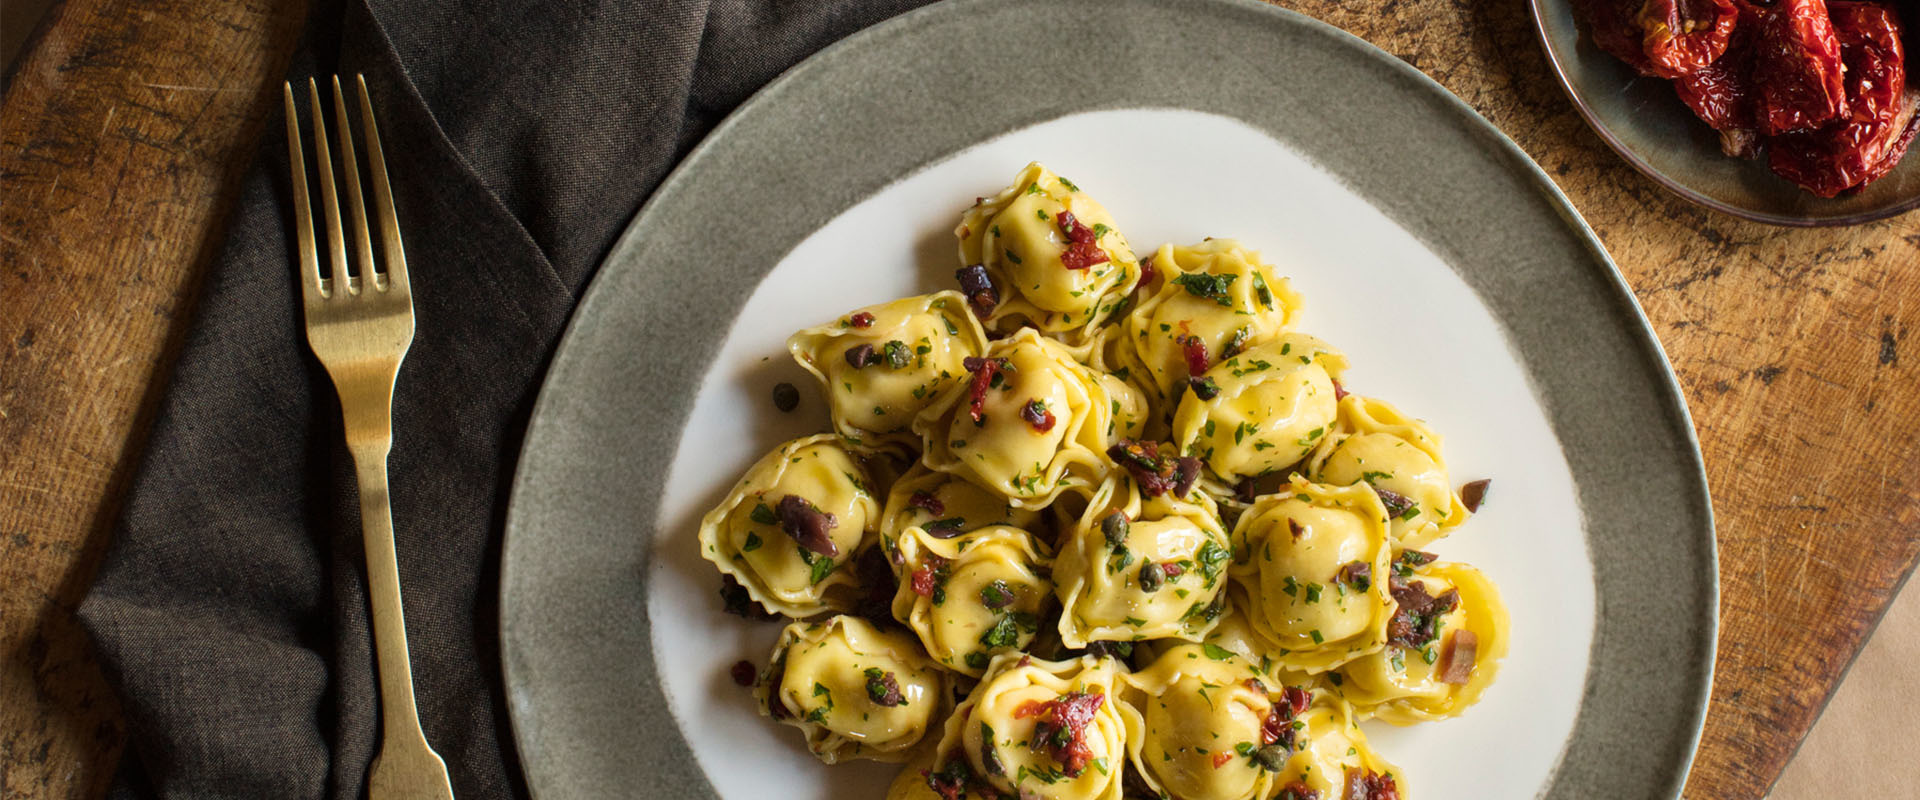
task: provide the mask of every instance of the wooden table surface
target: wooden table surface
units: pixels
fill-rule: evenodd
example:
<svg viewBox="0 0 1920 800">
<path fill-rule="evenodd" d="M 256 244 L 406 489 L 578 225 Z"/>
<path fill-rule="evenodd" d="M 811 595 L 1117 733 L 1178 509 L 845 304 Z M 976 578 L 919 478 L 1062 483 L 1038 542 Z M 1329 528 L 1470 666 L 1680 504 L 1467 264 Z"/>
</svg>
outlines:
<svg viewBox="0 0 1920 800">
<path fill-rule="evenodd" d="M 1789 230 L 1746 223 L 1687 205 L 1630 169 L 1584 126 L 1549 74 L 1520 0 L 1299 1 L 1283 3 L 1352 31 L 1426 72 L 1492 120 L 1545 168 L 1599 234 L 1640 298 L 1679 375 L 1699 431 L 1719 524 L 1722 628 L 1712 705 L 1686 796 L 1733 800 L 1766 794 L 1920 549 L 1920 342 L 1920 214 L 1842 230 Z M 126 725 L 73 616 L 102 555 L 201 277 L 216 250 L 237 182 L 278 102 L 279 83 L 305 15 L 300 2 L 65 0 L 20 61 L 0 107 L 0 600 L 6 659 L 0 681 L 0 793 L 8 797 L 91 798 L 102 796 L 126 740 Z"/>
</svg>

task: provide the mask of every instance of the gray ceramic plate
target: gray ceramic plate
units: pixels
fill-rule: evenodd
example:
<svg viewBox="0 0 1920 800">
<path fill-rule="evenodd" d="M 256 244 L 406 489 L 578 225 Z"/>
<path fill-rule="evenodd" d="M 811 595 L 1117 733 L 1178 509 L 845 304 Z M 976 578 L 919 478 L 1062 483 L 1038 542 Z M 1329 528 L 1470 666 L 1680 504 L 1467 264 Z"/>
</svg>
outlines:
<svg viewBox="0 0 1920 800">
<path fill-rule="evenodd" d="M 1763 161 L 1728 158 L 1721 153 L 1716 133 L 1696 117 L 1675 95 L 1669 81 L 1642 77 L 1583 37 L 1570 0 L 1529 0 L 1540 39 L 1557 78 L 1592 129 L 1635 168 L 1686 199 L 1729 214 L 1771 224 L 1797 226 L 1849 225 L 1885 218 L 1920 207 L 1920 158 L 1906 157 L 1894 170 L 1857 193 L 1823 200 L 1770 172 Z M 1920 6 L 1902 7 L 1908 25 L 1920 24 L 1914 13 Z"/>
<path fill-rule="evenodd" d="M 1347 348 L 1368 390 L 1413 405 L 1449 435 L 1448 458 L 1460 474 L 1494 474 L 1501 495 L 1440 553 L 1483 566 L 1499 581 L 1515 616 L 1515 645 L 1492 692 L 1468 717 L 1441 725 L 1371 732 L 1423 797 L 1674 797 L 1683 781 L 1704 713 L 1713 660 L 1717 588 L 1710 504 L 1685 404 L 1645 320 L 1599 244 L 1549 180 L 1500 133 L 1420 73 L 1345 33 L 1252 1 L 966 0 L 930 7 L 855 36 L 797 67 L 733 115 L 670 177 L 617 244 L 577 313 L 535 409 L 509 515 L 502 589 L 503 660 L 517 739 L 530 787 L 542 798 L 741 796 L 742 780 L 786 788 L 781 797 L 828 796 L 791 730 L 762 722 L 722 674 L 732 658 L 765 659 L 765 634 L 715 610 L 713 571 L 696 557 L 690 522 L 769 443 L 824 421 L 772 415 L 764 400 L 786 332 L 850 308 L 939 284 L 950 270 L 952 220 L 973 194 L 992 191 L 1032 156 L 1061 168 L 1113 209 L 1137 247 L 1227 233 L 1249 238 L 1289 270 L 1309 299 L 1308 328 Z M 1551 453 L 1524 470 L 1502 459 L 1544 440 Z M 1475 794 L 1462 790 L 1524 767 L 1530 777 Z M 832 767 L 868 788 L 885 773 Z M 1575 580 L 1549 580 L 1573 555 Z M 1527 556 L 1550 544 L 1553 562 Z"/>
</svg>

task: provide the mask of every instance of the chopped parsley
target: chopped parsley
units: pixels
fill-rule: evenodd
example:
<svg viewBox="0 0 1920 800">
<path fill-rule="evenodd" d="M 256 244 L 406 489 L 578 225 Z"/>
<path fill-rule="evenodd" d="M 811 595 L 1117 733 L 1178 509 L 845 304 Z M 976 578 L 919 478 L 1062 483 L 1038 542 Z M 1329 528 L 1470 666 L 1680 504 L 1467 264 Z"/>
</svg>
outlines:
<svg viewBox="0 0 1920 800">
<path fill-rule="evenodd" d="M 1199 298 L 1212 300 L 1222 307 L 1233 307 L 1233 302 L 1228 289 L 1238 276 L 1234 275 L 1217 275 L 1206 273 L 1187 273 L 1174 278 L 1172 282 L 1181 286 L 1191 295 Z"/>
</svg>

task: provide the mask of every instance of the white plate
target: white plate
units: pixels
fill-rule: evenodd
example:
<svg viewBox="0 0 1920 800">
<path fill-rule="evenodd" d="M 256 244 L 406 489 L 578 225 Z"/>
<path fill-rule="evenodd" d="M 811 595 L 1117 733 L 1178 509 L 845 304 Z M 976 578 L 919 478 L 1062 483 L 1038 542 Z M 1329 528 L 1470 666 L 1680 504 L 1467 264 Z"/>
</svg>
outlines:
<svg viewBox="0 0 1920 800">
<path fill-rule="evenodd" d="M 1592 636 L 1594 589 L 1572 477 L 1546 416 L 1492 313 L 1440 257 L 1300 153 L 1235 119 L 1183 110 L 1117 110 L 1076 114 L 1000 137 L 895 183 L 847 210 L 794 248 L 753 291 L 708 371 L 682 435 L 654 533 L 648 607 L 682 611 L 654 618 L 653 641 L 671 711 L 681 721 L 696 757 L 722 797 L 743 800 L 880 796 L 897 767 L 864 762 L 827 768 L 806 752 L 798 731 L 758 716 L 749 693 L 725 677 L 740 658 L 764 666 L 779 628 L 725 615 L 714 600 L 717 570 L 699 557 L 694 535 L 700 519 L 758 457 L 789 438 L 831 430 L 814 381 L 786 355 L 786 337 L 864 305 L 950 287 L 958 264 L 953 229 L 973 198 L 998 192 L 1029 160 L 1040 160 L 1102 202 L 1143 255 L 1164 242 L 1188 244 L 1209 236 L 1238 238 L 1264 254 L 1307 298 L 1303 329 L 1343 349 L 1354 362 L 1343 381 L 1353 391 L 1389 400 L 1439 431 L 1455 482 L 1491 477 L 1489 501 L 1469 523 L 1429 550 L 1480 567 L 1499 585 L 1512 612 L 1513 645 L 1497 679 L 1480 704 L 1458 719 L 1403 728 L 1372 721 L 1363 726 L 1380 753 L 1406 770 L 1405 785 L 1422 800 L 1533 796 L 1543 790 L 1575 722 Z M 777 380 L 801 386 L 805 402 L 795 413 L 780 415 L 767 400 Z"/>
</svg>

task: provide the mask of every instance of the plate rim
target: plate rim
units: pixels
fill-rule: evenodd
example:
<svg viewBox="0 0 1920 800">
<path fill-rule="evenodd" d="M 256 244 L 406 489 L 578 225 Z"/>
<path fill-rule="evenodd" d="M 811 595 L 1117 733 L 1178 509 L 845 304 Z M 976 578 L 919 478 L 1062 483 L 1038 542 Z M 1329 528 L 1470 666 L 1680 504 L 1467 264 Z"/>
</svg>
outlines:
<svg viewBox="0 0 1920 800">
<path fill-rule="evenodd" d="M 1689 702 L 1682 708 L 1687 736 L 1674 773 L 1665 779 L 1663 796 L 1679 797 L 1699 747 L 1717 663 L 1720 593 L 1716 528 L 1711 493 L 1696 429 L 1672 363 L 1632 289 L 1598 237 L 1557 184 L 1519 145 L 1465 101 L 1423 72 L 1361 38 L 1311 16 L 1255 0 L 1207 0 L 1197 4 L 1271 15 L 1273 25 L 1297 27 L 1322 37 L 1421 86 L 1430 99 L 1439 101 L 1461 126 L 1495 150 L 1545 198 L 1598 265 L 1610 300 L 1619 307 L 1621 329 L 1643 348 L 1656 373 L 1650 387 L 1678 426 L 1678 451 L 1687 468 L 1681 477 L 1696 490 L 1687 493 L 1700 517 L 1701 585 L 1688 588 L 1700 593 L 1705 605 L 1693 645 L 1705 663 L 1696 680 L 1685 687 Z M 897 33 L 937 16 L 961 15 L 978 8 L 1021 5 L 1017 0 L 950 0 L 917 8 L 862 29 L 808 56 L 753 93 L 709 132 L 667 175 L 635 213 L 602 260 L 574 307 L 545 372 L 519 449 L 504 522 L 496 620 L 503 687 L 511 699 L 517 686 L 509 593 L 517 561 L 513 556 L 514 532 L 525 527 L 531 471 L 527 468 L 541 436 L 561 402 L 553 380 L 564 360 L 577 356 L 576 340 L 591 302 L 606 291 L 612 263 L 628 252 L 664 197 L 671 197 L 728 134 L 799 82 L 823 61 Z M 507 703 L 514 750 L 529 791 L 539 797 L 534 765 L 527 759 L 529 727 L 517 702 Z M 1578 717 L 1540 795 L 1545 796 L 1558 786 L 1567 750 L 1581 729 Z M 1581 710 L 1592 701 L 1594 656 L 1590 655 Z M 1132 0 L 1151 7 L 1185 7 L 1181 0 Z M 1599 578 L 1595 576 L 1596 618 L 1601 615 Z M 954 149 L 928 163 L 937 163 L 960 151 Z M 1400 217 L 1387 212 L 1388 219 L 1405 226 Z M 1598 650 L 1600 630 L 1596 627 L 1593 646 Z M 1020 123 L 996 135 L 1028 126 Z"/>
</svg>

